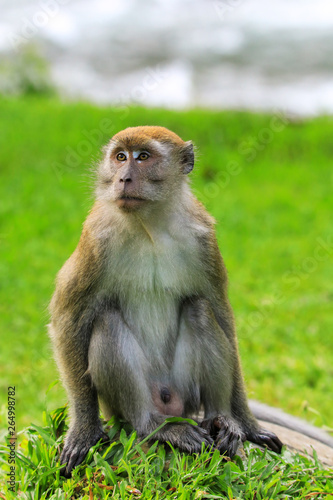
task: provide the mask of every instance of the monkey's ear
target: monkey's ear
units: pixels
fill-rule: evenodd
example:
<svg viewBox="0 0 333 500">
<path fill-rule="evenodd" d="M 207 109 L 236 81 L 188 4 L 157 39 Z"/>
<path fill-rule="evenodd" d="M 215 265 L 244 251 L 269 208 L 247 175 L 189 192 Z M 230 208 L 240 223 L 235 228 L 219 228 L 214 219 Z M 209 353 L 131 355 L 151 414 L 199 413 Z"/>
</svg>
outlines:
<svg viewBox="0 0 333 500">
<path fill-rule="evenodd" d="M 181 163 L 183 167 L 183 174 L 187 174 L 191 172 L 194 166 L 194 150 L 193 145 L 191 141 L 187 141 L 182 149 L 181 154 Z"/>
</svg>

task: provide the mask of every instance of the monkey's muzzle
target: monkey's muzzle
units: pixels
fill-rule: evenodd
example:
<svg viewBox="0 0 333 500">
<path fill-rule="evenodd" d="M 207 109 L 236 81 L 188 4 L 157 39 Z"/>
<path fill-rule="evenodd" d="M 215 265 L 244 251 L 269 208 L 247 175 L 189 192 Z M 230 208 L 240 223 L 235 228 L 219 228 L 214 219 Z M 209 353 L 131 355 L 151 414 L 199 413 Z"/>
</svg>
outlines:
<svg viewBox="0 0 333 500">
<path fill-rule="evenodd" d="M 138 197 L 122 196 L 116 202 L 117 206 L 120 208 L 127 210 L 135 210 L 143 205 L 147 200 Z"/>
</svg>

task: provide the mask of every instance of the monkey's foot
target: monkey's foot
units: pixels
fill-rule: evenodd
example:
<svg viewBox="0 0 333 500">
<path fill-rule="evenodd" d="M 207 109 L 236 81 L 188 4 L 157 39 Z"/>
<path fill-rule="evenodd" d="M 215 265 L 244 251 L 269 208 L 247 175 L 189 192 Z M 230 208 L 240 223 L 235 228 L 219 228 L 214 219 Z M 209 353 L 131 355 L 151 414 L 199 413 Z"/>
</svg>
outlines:
<svg viewBox="0 0 333 500">
<path fill-rule="evenodd" d="M 200 453 L 203 445 L 207 448 L 214 446 L 214 441 L 206 430 L 202 427 L 189 424 L 181 424 L 167 424 L 157 435 L 158 439 L 163 442 L 167 442 L 185 452 L 190 454 L 195 453 Z"/>
<path fill-rule="evenodd" d="M 244 433 L 238 423 L 231 418 L 223 415 L 219 415 L 214 418 L 203 420 L 200 425 L 207 430 L 214 439 L 215 448 L 219 450 L 221 454 L 224 453 L 230 458 L 234 456 L 239 446 L 246 438 Z"/>
<path fill-rule="evenodd" d="M 60 474 L 68 478 L 71 477 L 71 472 L 73 468 L 77 466 L 83 461 L 89 450 L 93 446 L 101 439 L 106 442 L 109 438 L 103 431 L 101 427 L 97 427 L 88 433 L 84 429 L 69 431 L 65 441 L 65 445 L 60 458 L 60 464 L 67 464 L 61 469 Z"/>
<path fill-rule="evenodd" d="M 256 431 L 252 431 L 247 434 L 246 439 L 252 442 L 261 446 L 266 446 L 273 451 L 277 453 L 281 453 L 281 451 L 283 444 L 280 440 L 275 433 L 266 430 L 259 427 Z"/>
</svg>

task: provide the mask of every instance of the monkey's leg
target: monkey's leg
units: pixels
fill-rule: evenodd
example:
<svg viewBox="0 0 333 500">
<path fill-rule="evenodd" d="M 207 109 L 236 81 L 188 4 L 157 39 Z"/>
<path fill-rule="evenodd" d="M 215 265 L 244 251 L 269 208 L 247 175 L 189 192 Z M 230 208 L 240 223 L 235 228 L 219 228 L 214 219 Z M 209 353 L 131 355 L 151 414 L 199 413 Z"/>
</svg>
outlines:
<svg viewBox="0 0 333 500">
<path fill-rule="evenodd" d="M 100 438 L 109 439 L 104 432 L 99 417 L 99 409 L 96 389 L 92 385 L 90 375 L 86 372 L 88 365 L 88 336 L 83 327 L 80 331 L 76 325 L 72 324 L 70 319 L 63 315 L 64 320 L 57 328 L 50 326 L 50 333 L 52 338 L 60 372 L 64 383 L 69 395 L 71 417 L 69 429 L 66 436 L 63 450 L 59 462 L 67 465 L 62 469 L 61 474 L 70 477 L 72 469 L 83 461 L 90 447 L 94 445 Z M 70 333 L 76 331 L 76 334 Z"/>
<path fill-rule="evenodd" d="M 262 446 L 266 446 L 276 453 L 281 453 L 283 444 L 282 443 L 275 433 L 264 429 L 259 426 L 258 422 L 250 410 L 248 404 L 244 383 L 236 341 L 234 347 L 236 354 L 234 358 L 233 390 L 231 396 L 231 412 L 234 417 L 241 426 L 244 437 L 242 441 L 247 440 Z"/>
<path fill-rule="evenodd" d="M 240 443 L 248 439 L 262 443 L 263 439 L 267 439 L 266 444 L 277 452 L 279 448 L 279 440 L 275 435 L 259 429 L 257 422 L 249 410 L 242 378 L 237 348 L 232 323 L 228 324 L 224 317 L 224 329 L 220 326 L 208 301 L 204 299 L 197 299 L 184 304 L 182 321 L 185 329 L 189 329 L 188 335 L 191 340 L 187 343 L 200 354 L 200 358 L 195 360 L 195 365 L 200 371 L 200 375 L 194 375 L 200 382 L 200 392 L 205 411 L 205 419 L 201 424 L 215 440 L 215 445 L 221 452 L 231 456 L 235 454 Z M 224 331 L 229 328 L 228 332 Z"/>
<path fill-rule="evenodd" d="M 243 440 L 248 440 L 261 446 L 266 446 L 276 453 L 281 453 L 283 444 L 276 434 L 260 427 L 258 422 L 249 408 L 242 373 L 238 351 L 236 343 L 235 346 L 237 354 L 234 361 L 233 391 L 231 397 L 231 410 L 234 417 L 240 424 L 245 437 Z"/>
<path fill-rule="evenodd" d="M 215 440 L 215 445 L 222 453 L 226 453 L 230 456 L 234 455 L 240 442 L 244 437 L 241 426 L 233 417 L 231 411 L 231 398 L 233 387 L 233 350 L 229 340 L 224 334 L 217 323 L 207 300 L 203 299 L 193 299 L 185 302 L 182 309 L 179 333 L 179 341 L 177 347 L 174 366 L 174 373 L 178 383 L 186 385 L 183 390 L 191 386 L 191 380 L 195 382 L 200 399 L 199 403 L 203 404 L 205 412 L 205 420 L 200 424 Z M 220 425 L 219 430 L 214 422 Z"/>
<path fill-rule="evenodd" d="M 152 364 L 148 354 L 146 355 L 128 326 L 123 319 L 120 311 L 109 311 L 99 322 L 92 335 L 89 351 L 89 371 L 100 398 L 102 407 L 107 414 L 118 414 L 131 423 L 138 432 L 139 436 L 147 436 L 163 423 L 167 415 L 162 415 L 154 404 L 152 395 L 154 384 L 151 373 L 152 369 Z M 199 452 L 203 443 L 207 446 L 213 442 L 207 432 L 202 428 L 185 423 L 167 424 L 153 436 L 161 442 L 169 442 L 174 446 L 189 452 Z"/>
<path fill-rule="evenodd" d="M 106 441 L 110 438 L 104 432 L 99 418 L 98 403 L 95 389 L 91 387 L 84 388 L 84 384 L 82 382 L 80 395 L 72 406 L 71 409 L 73 416 L 68 432 L 66 436 L 65 443 L 60 459 L 60 463 L 67 465 L 61 470 L 61 474 L 70 478 L 72 469 L 81 463 L 87 454 L 90 448 L 100 440 Z M 87 383 L 91 384 L 91 380 Z"/>
</svg>

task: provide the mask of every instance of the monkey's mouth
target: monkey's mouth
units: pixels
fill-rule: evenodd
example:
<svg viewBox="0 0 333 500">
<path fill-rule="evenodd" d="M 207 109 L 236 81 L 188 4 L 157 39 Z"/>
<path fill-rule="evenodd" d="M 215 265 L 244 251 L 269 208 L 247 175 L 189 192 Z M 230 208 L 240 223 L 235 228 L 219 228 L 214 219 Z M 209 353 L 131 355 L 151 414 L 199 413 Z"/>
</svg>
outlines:
<svg viewBox="0 0 333 500">
<path fill-rule="evenodd" d="M 123 208 L 134 209 L 138 207 L 144 202 L 147 201 L 143 198 L 142 198 L 134 196 L 122 195 L 116 202 L 119 208 Z"/>
</svg>

